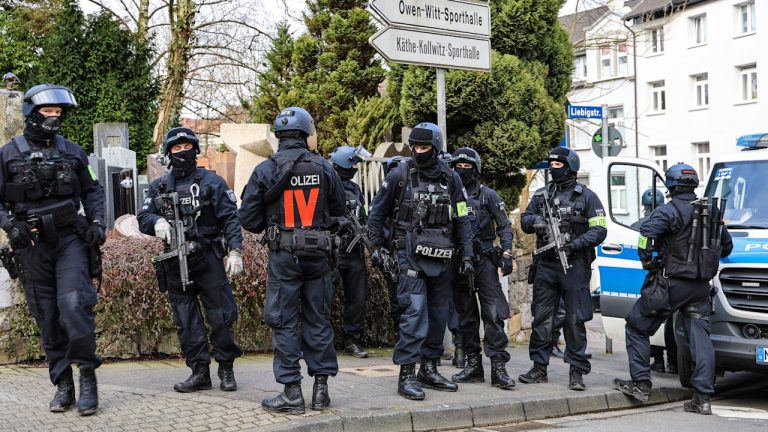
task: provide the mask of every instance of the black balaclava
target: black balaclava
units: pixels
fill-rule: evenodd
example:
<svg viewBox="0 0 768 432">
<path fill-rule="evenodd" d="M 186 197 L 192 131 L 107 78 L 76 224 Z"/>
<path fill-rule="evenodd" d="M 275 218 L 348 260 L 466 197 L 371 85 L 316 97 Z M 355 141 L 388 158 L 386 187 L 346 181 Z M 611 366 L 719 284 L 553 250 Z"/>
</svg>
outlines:
<svg viewBox="0 0 768 432">
<path fill-rule="evenodd" d="M 458 168 L 453 168 L 459 175 L 465 188 L 471 188 L 477 182 L 477 178 L 476 173 L 474 168 Z"/>
<path fill-rule="evenodd" d="M 193 148 L 174 153 L 170 153 L 170 164 L 174 169 L 172 171 L 177 178 L 186 176 L 192 173 L 196 168 L 196 163 L 197 151 L 193 146 Z"/>
<path fill-rule="evenodd" d="M 24 135 L 31 141 L 39 144 L 50 145 L 51 140 L 56 136 L 60 129 L 63 116 L 55 116 L 47 117 L 41 114 L 37 108 L 30 115 L 25 118 L 26 127 L 25 128 Z"/>
<path fill-rule="evenodd" d="M 342 181 L 343 180 L 351 180 L 356 174 L 358 170 L 357 168 L 344 168 L 338 165 L 335 165 L 334 167 L 338 174 Z"/>
<path fill-rule="evenodd" d="M 437 162 L 437 149 L 433 146 L 429 151 L 422 153 L 417 153 L 412 147 L 412 155 L 416 166 L 421 169 L 430 167 L 434 166 Z"/>
<path fill-rule="evenodd" d="M 559 168 L 550 168 L 549 171 L 553 181 L 558 184 L 567 181 L 569 172 L 571 173 L 570 169 L 566 163 L 563 167 Z"/>
</svg>

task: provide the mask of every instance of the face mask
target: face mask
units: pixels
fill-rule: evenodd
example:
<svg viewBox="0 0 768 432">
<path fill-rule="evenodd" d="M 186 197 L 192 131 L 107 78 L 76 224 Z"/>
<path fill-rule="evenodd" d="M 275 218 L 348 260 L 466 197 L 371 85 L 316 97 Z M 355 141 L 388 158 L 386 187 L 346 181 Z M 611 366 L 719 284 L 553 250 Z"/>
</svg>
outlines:
<svg viewBox="0 0 768 432">
<path fill-rule="evenodd" d="M 426 152 L 422 153 L 418 153 L 413 150 L 413 159 L 415 162 L 417 167 L 422 168 L 426 168 L 431 166 L 435 164 L 437 160 L 436 157 L 436 149 L 433 147 L 432 149 Z"/>
<path fill-rule="evenodd" d="M 455 168 L 455 170 L 459 175 L 461 179 L 464 186 L 467 187 L 473 185 L 476 181 L 475 172 L 473 168 Z"/>
<path fill-rule="evenodd" d="M 175 153 L 170 153 L 170 164 L 175 170 L 179 170 L 181 174 L 188 174 L 196 165 L 196 151 L 193 147 L 192 149 L 182 151 Z"/>
<path fill-rule="evenodd" d="M 60 129 L 62 118 L 61 116 L 46 117 L 36 111 L 27 117 L 26 122 L 29 127 L 35 130 L 43 135 L 52 136 L 56 135 Z"/>
<path fill-rule="evenodd" d="M 336 166 L 336 170 L 339 176 L 342 180 L 351 180 L 356 174 L 358 170 L 357 168 L 345 168 L 338 166 Z"/>
<path fill-rule="evenodd" d="M 570 170 L 568 166 L 564 166 L 560 168 L 550 168 L 550 173 L 554 182 L 557 183 L 561 182 L 566 179 L 568 174 Z"/>
</svg>

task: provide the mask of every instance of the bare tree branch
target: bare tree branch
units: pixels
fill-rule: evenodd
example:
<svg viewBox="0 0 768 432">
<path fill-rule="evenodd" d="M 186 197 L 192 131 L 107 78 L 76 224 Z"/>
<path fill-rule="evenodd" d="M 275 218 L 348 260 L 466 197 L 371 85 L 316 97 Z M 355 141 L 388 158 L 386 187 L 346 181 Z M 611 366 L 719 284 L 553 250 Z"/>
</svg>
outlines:
<svg viewBox="0 0 768 432">
<path fill-rule="evenodd" d="M 95 0 L 88 0 L 89 2 L 94 4 L 103 10 L 109 13 L 123 24 L 127 29 L 131 30 L 131 28 L 125 20 L 119 15 L 110 8 L 99 1 Z"/>
<path fill-rule="evenodd" d="M 260 34 L 266 37 L 271 41 L 275 39 L 271 35 L 256 27 L 241 21 L 225 19 L 220 20 L 212 21 L 203 23 L 193 28 L 194 32 L 195 31 L 208 27 L 220 24 L 234 24 L 248 28 L 255 31 Z"/>
</svg>

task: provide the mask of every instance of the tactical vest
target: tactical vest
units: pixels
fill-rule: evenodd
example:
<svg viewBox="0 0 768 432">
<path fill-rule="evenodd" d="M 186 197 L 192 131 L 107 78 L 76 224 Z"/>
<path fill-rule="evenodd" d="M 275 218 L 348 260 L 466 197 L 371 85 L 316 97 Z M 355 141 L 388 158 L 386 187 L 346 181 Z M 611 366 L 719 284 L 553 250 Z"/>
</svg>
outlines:
<svg viewBox="0 0 768 432">
<path fill-rule="evenodd" d="M 159 184 L 157 190 L 159 195 L 175 192 L 179 194 L 179 210 L 180 216 L 183 220 L 187 235 L 194 239 L 201 237 L 208 239 L 219 237 L 221 233 L 213 204 L 213 190 L 210 185 L 200 186 L 206 173 L 205 169 L 197 168 L 190 183 L 187 178 L 183 183 L 177 184 L 173 174 L 168 174 Z"/>
<path fill-rule="evenodd" d="M 716 275 L 719 267 L 719 261 L 723 246 L 712 246 L 703 251 L 702 246 L 701 217 L 697 222 L 697 231 L 692 238 L 694 226 L 694 217 L 693 204 L 681 208 L 673 199 L 671 204 L 683 222 L 683 229 L 671 236 L 663 238 L 665 275 L 672 278 L 708 281 Z M 715 227 L 710 225 L 707 232 L 712 233 L 711 229 L 720 229 L 719 225 Z M 693 244 L 693 253 L 688 256 Z M 713 219 L 716 220 L 717 214 L 712 214 Z M 713 212 L 719 212 L 715 207 Z"/>
<path fill-rule="evenodd" d="M 488 198 L 486 194 L 486 187 L 482 184 L 476 193 L 468 196 L 470 207 L 468 210 L 472 224 L 474 237 L 484 243 L 493 242 L 496 238 L 495 224 L 490 210 Z"/>
<path fill-rule="evenodd" d="M 406 247 L 418 258 L 441 260 L 447 260 L 453 257 L 453 209 L 451 198 L 454 185 L 452 171 L 446 167 L 442 167 L 441 175 L 433 181 L 421 181 L 418 170 L 412 167 L 410 160 L 401 170 L 408 169 L 405 185 L 397 187 L 406 187 L 402 195 L 402 199 L 396 210 L 397 230 L 406 234 Z"/>
<path fill-rule="evenodd" d="M 55 138 L 55 145 L 51 148 L 33 151 L 24 137 L 20 135 L 13 138 L 12 142 L 21 154 L 7 162 L 8 177 L 4 192 L 4 196 L 8 208 L 16 215 L 22 217 L 29 215 L 52 215 L 57 227 L 73 224 L 78 209 L 81 191 L 77 170 L 80 161 L 68 152 L 64 138 L 58 135 Z"/>
<path fill-rule="evenodd" d="M 343 181 L 344 188 L 345 192 L 346 202 L 346 208 L 353 213 L 356 218 L 360 219 L 362 215 L 363 203 L 360 202 L 359 186 L 350 181 Z M 362 220 L 361 223 L 365 223 Z"/>
<path fill-rule="evenodd" d="M 551 200 L 550 205 L 560 221 L 560 231 L 564 234 L 570 234 L 570 238 L 574 239 L 587 232 L 589 228 L 589 222 L 586 214 L 587 210 L 587 206 L 586 199 L 584 195 L 584 186 L 578 182 L 569 195 L 565 193 L 558 194 L 550 193 Z M 542 253 L 543 256 L 549 259 L 558 259 L 556 249 L 551 249 Z M 593 258 L 591 255 L 595 253 L 590 249 L 584 251 L 591 256 L 586 257 L 590 262 Z M 537 239 L 537 247 L 545 246 L 543 239 Z M 578 251 L 574 257 L 581 258 L 582 251 Z M 556 198 L 560 201 L 555 205 Z"/>
<path fill-rule="evenodd" d="M 295 160 L 279 152 L 269 156 L 277 165 L 277 175 L 279 179 L 286 178 L 285 186 L 281 190 L 275 191 L 277 198 L 273 201 L 267 203 L 267 215 L 270 225 L 276 225 L 282 230 L 292 230 L 298 228 L 309 229 L 326 228 L 330 226 L 329 193 L 329 183 L 322 164 L 323 159 L 317 153 L 301 152 Z"/>
</svg>

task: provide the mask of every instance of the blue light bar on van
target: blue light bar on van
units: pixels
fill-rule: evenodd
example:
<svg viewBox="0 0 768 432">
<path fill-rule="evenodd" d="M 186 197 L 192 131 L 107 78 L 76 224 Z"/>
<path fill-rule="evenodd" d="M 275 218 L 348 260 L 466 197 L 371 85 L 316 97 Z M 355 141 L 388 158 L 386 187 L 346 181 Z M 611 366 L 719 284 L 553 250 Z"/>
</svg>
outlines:
<svg viewBox="0 0 768 432">
<path fill-rule="evenodd" d="M 750 148 L 768 148 L 768 132 L 763 134 L 754 134 L 742 136 L 737 139 L 737 146 L 741 147 Z"/>
</svg>

